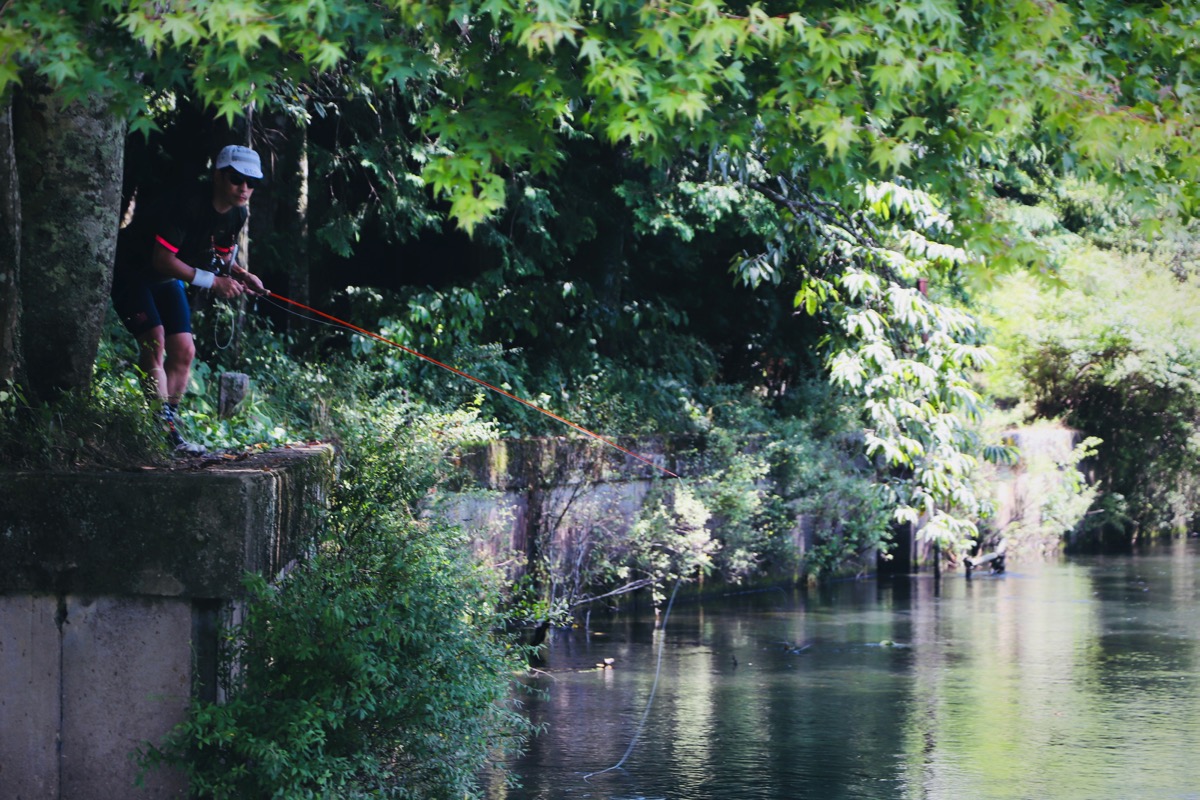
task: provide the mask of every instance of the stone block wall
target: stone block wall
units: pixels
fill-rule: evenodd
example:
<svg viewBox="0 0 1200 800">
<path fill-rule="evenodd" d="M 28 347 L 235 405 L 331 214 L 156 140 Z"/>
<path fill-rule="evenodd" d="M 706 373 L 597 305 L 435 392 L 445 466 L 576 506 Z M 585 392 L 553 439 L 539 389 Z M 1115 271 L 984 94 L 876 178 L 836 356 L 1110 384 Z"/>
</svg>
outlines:
<svg viewBox="0 0 1200 800">
<path fill-rule="evenodd" d="M 0 798 L 7 800 L 95 800 L 99 798 L 183 798 L 188 795 L 181 775 L 159 772 L 148 775 L 144 789 L 134 789 L 137 768 L 130 754 L 145 742 L 156 742 L 181 720 L 193 695 L 211 696 L 215 689 L 217 620 L 237 600 L 246 571 L 276 576 L 311 540 L 332 482 L 332 450 L 316 445 L 234 459 L 215 458 L 183 468 L 140 470 L 136 472 L 0 472 Z"/>
<path fill-rule="evenodd" d="M 587 545 L 587 536 L 601 526 L 614 536 L 624 535 L 637 517 L 646 496 L 656 483 L 675 480 L 657 467 L 662 467 L 685 479 L 704 474 L 709 465 L 705 437 L 681 435 L 618 440 L 618 444 L 642 457 L 645 461 L 591 439 L 559 437 L 496 441 L 460 456 L 468 476 L 467 481 L 442 497 L 434 512 L 478 533 L 474 546 L 491 564 L 505 564 L 510 578 L 520 577 L 539 555 L 552 552 L 569 560 Z"/>
</svg>

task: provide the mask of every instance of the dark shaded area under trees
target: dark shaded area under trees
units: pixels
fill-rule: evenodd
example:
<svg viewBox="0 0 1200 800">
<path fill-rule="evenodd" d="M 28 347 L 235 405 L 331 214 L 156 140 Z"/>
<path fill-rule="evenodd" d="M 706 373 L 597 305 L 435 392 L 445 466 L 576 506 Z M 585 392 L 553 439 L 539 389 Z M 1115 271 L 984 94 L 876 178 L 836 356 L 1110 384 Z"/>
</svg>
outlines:
<svg viewBox="0 0 1200 800">
<path fill-rule="evenodd" d="M 594 372 L 598 358 L 676 378 L 686 385 L 741 384 L 773 395 L 822 373 L 815 346 L 821 326 L 794 311 L 795 279 L 749 288 L 736 282 L 730 266 L 739 253 L 757 246 L 751 236 L 725 221 L 694 212 L 676 228 L 650 232 L 638 220 L 656 214 L 655 199 L 672 191 L 671 177 L 654 172 L 619 149 L 584 139 L 567 144 L 565 160 L 552 178 L 515 175 L 506 212 L 468 237 L 446 219 L 446 206 L 431 199 L 421 186 L 404 144 L 416 134 L 400 122 L 409 113 L 396 97 L 324 102 L 305 131 L 280 114 L 258 114 L 247 129 L 231 130 L 183 98 L 160 121 L 162 132 L 127 139 L 123 197 L 149 202 L 204 174 L 204 158 L 228 141 L 248 141 L 262 152 L 269 176 L 252 201 L 250 260 L 255 271 L 277 292 L 348 316 L 369 328 L 384 316 L 408 320 L 410 344 L 438 358 L 454 358 L 454 350 L 482 342 L 499 342 L 518 355 L 528 389 L 536 392 L 545 381 L 565 387 Z M 383 290 L 387 298 L 372 307 L 356 306 L 343 290 L 352 286 Z M 296 329 L 306 324 L 261 303 L 258 310 L 304 337 L 322 334 Z M 671 417 L 664 413 L 652 422 L 670 429 Z M 298 177 L 307 170 L 307 196 Z"/>
</svg>

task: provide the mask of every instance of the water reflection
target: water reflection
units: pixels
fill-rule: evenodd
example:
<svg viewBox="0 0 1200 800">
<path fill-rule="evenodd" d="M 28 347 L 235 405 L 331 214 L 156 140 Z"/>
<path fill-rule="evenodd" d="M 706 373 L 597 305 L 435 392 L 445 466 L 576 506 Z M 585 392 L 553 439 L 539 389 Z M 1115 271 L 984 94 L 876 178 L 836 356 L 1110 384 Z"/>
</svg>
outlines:
<svg viewBox="0 0 1200 800">
<path fill-rule="evenodd" d="M 926 577 L 894 584 L 844 583 L 811 593 L 775 591 L 675 606 L 666 631 L 656 629 L 652 617 L 628 615 L 607 620 L 589 637 L 579 632 L 554 638 L 547 658 L 549 675 L 536 680 L 547 696 L 528 703 L 532 719 L 547 728 L 516 767 L 524 788 L 490 787 L 493 800 L 572 798 L 772 798 L 1200 798 L 1200 619 L 1196 614 L 1199 557 L 1196 543 L 1180 543 L 1170 549 L 1132 557 L 1079 560 L 1042 566 L 1015 565 L 1003 578 L 948 578 L 937 597 Z M 637 728 L 654 679 L 658 642 L 666 642 L 658 693 L 640 739 L 623 769 L 592 775 L 619 762 Z M 594 668 L 611 657 L 613 669 Z"/>
</svg>

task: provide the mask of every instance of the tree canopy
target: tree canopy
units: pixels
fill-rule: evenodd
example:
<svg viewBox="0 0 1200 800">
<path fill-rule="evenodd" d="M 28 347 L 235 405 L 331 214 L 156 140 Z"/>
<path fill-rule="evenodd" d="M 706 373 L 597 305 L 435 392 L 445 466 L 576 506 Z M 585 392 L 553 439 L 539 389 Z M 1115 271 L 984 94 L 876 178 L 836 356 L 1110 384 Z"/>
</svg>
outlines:
<svg viewBox="0 0 1200 800">
<path fill-rule="evenodd" d="M 1049 164 L 1058 171 L 1086 170 L 1119 179 L 1151 200 L 1190 212 L 1195 200 L 1199 7 L 1193 1 L 1174 4 L 1037 0 L 967 3 L 946 0 L 729 4 L 717 2 L 563 2 L 360 3 L 299 0 L 161 2 L 148 0 L 13 0 L 0 16 L 0 89 L 20 81 L 23 69 L 42 75 L 69 97 L 100 92 L 134 114 L 134 129 L 149 124 L 146 112 L 165 93 L 186 88 L 229 119 L 253 107 L 292 106 L 312 90 L 318 75 L 338 74 L 372 88 L 395 87 L 408 95 L 426 146 L 423 178 L 452 203 L 452 215 L 468 230 L 503 207 L 505 171 L 527 166 L 539 172 L 554 169 L 566 134 L 581 131 L 624 144 L 647 162 L 662 163 L 686 151 L 755 154 L 771 173 L 801 178 L 805 189 L 847 202 L 865 181 L 897 176 L 954 201 L 978 233 L 986 226 L 980 201 L 1014 155 L 1032 146 L 1052 154 Z"/>
<path fill-rule="evenodd" d="M 179 94 L 197 98 L 226 120 L 255 112 L 280 111 L 304 127 L 328 106 L 361 101 L 401 122 L 406 146 L 381 159 L 358 153 L 362 167 L 387 176 L 392 209 L 404 208 L 416 176 L 467 233 L 477 233 L 515 203 L 514 180 L 556 175 L 580 140 L 599 142 L 664 177 L 653 203 L 641 205 L 659 226 L 700 193 L 729 198 L 706 213 L 742 218 L 757 237 L 732 264 L 735 277 L 754 286 L 798 275 L 796 304 L 826 324 L 829 375 L 863 402 L 869 452 L 897 468 L 892 485 L 900 519 L 931 518 L 930 536 L 952 540 L 969 536 L 978 506 L 967 481 L 978 447 L 964 421 L 978 402 L 968 377 L 986 358 L 975 323 L 938 299 L 1008 264 L 1052 265 L 1039 241 L 1014 224 L 1004 207 L 1031 176 L 1084 176 L 1112 187 L 1153 227 L 1159 217 L 1194 213 L 1200 137 L 1196 136 L 1200 3 L 1128 3 L 1111 0 L 976 2 L 941 0 L 767 3 L 673 2 L 350 2 L 346 0 L 99 0 L 11 0 L 0 13 L 0 92 L 36 75 L 65 100 L 101 96 L 143 132 Z M 933 298 L 917 290 L 920 277 L 933 279 Z"/>
</svg>

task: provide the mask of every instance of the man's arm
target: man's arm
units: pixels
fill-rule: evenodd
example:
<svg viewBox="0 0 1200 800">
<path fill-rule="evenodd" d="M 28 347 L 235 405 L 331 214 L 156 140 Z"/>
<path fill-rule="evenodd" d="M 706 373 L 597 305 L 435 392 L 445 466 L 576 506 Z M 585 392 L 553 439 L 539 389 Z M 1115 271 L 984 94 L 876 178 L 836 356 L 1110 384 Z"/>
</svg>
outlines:
<svg viewBox="0 0 1200 800">
<path fill-rule="evenodd" d="M 213 273 L 196 269 L 179 259 L 175 253 L 164 244 L 161 238 L 154 244 L 151 262 L 154 270 L 165 277 L 178 279 L 190 284 L 211 288 L 217 296 L 223 299 L 231 299 L 243 293 L 245 289 L 242 283 L 232 277 L 215 276 Z M 212 276 L 210 284 L 208 276 Z"/>
</svg>

